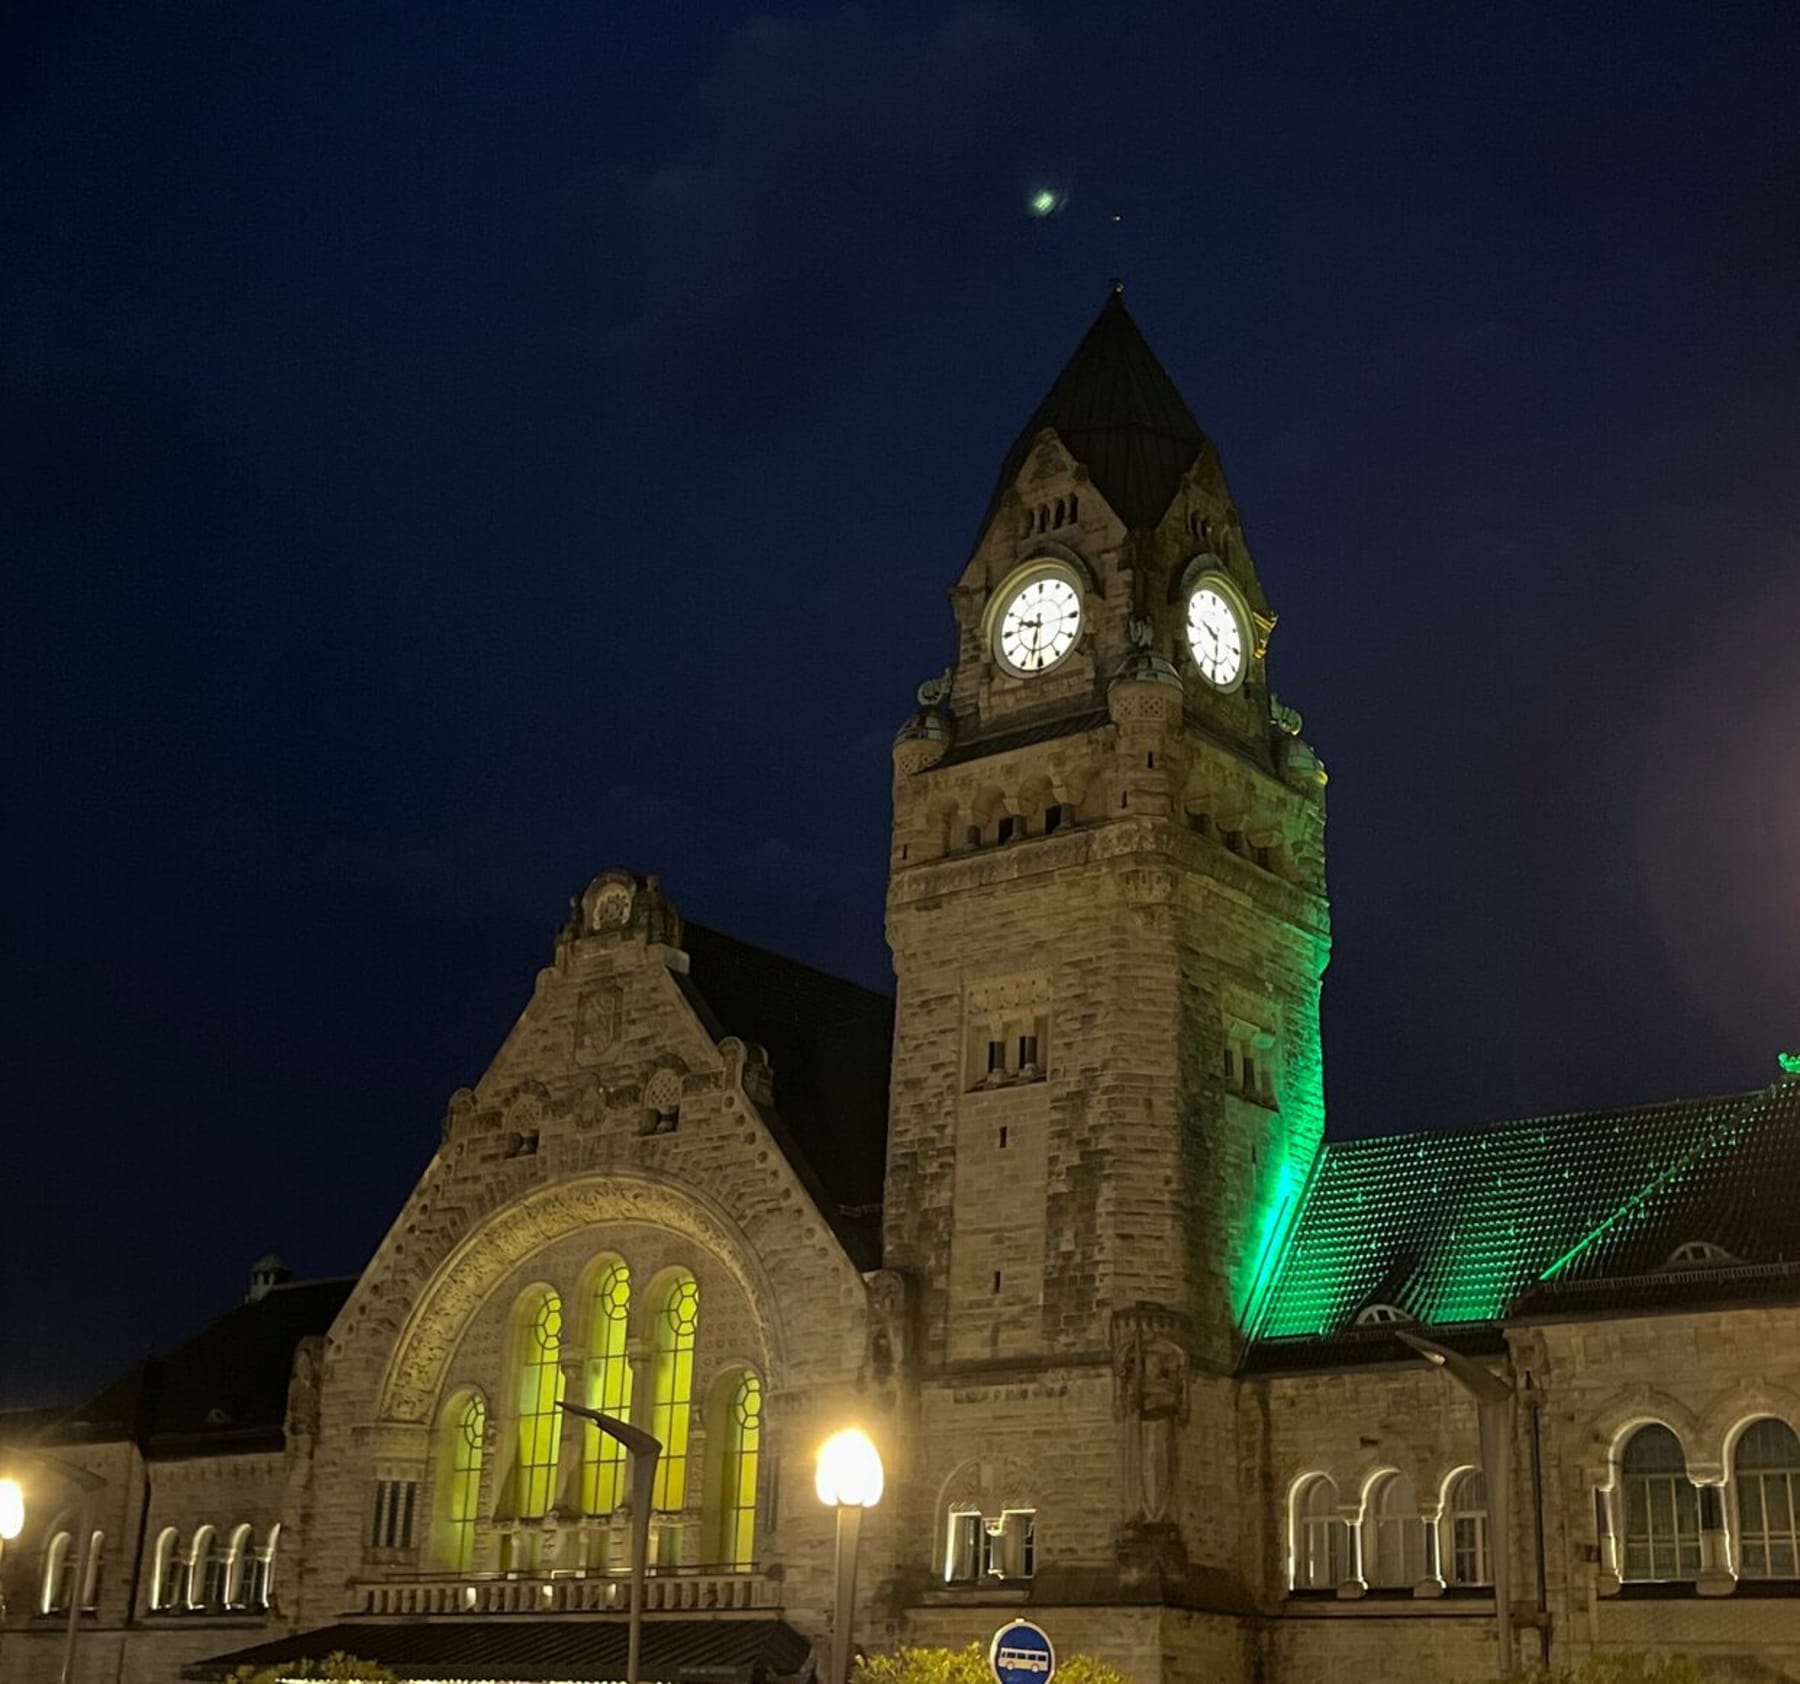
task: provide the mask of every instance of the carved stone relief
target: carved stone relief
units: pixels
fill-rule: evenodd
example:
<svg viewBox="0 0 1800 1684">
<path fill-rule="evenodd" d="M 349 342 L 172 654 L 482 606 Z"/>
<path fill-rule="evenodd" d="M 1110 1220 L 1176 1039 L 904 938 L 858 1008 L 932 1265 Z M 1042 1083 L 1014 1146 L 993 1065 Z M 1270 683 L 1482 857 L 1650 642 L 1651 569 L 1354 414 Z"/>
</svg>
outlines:
<svg viewBox="0 0 1800 1684">
<path fill-rule="evenodd" d="M 779 1364 L 783 1347 L 780 1310 L 772 1287 L 751 1243 L 728 1215 L 689 1190 L 637 1173 L 615 1171 L 604 1175 L 530 1189 L 474 1226 L 425 1283 L 398 1341 L 382 1387 L 379 1415 L 386 1420 L 426 1421 L 445 1370 L 467 1326 L 512 1269 L 570 1232 L 602 1223 L 640 1222 L 674 1231 L 717 1256 L 738 1282 L 767 1336 L 772 1364 Z"/>
<path fill-rule="evenodd" d="M 1113 1312 L 1112 1329 L 1116 1414 L 1122 1423 L 1127 1518 L 1141 1523 L 1159 1524 L 1171 1521 L 1177 1484 L 1180 1429 L 1189 1415 L 1189 1346 L 1192 1337 L 1184 1314 L 1152 1305 L 1139 1305 Z"/>
</svg>

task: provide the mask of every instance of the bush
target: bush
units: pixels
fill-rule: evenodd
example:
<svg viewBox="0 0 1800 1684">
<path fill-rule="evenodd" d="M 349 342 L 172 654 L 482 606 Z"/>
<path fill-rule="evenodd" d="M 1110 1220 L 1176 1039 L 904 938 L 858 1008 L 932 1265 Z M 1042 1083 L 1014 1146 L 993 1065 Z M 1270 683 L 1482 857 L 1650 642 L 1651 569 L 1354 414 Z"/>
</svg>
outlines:
<svg viewBox="0 0 1800 1684">
<path fill-rule="evenodd" d="M 232 1684 L 282 1684 L 286 1680 L 320 1680 L 327 1684 L 403 1684 L 398 1674 L 386 1667 L 340 1652 L 333 1652 L 322 1660 L 308 1659 L 278 1663 L 264 1668 L 239 1667 L 232 1675 Z"/>
<path fill-rule="evenodd" d="M 1533 1668 L 1514 1671 L 1508 1684 L 1709 1684 L 1721 1676 L 1689 1656 L 1652 1656 L 1634 1652 L 1615 1651 L 1592 1654 L 1576 1666 L 1549 1670 Z"/>
<path fill-rule="evenodd" d="M 851 1684 L 992 1684 L 984 1647 L 976 1641 L 961 1649 L 905 1647 L 891 1653 L 876 1654 L 860 1658 L 852 1670 Z M 1133 1684 L 1130 1678 L 1113 1666 L 1088 1654 L 1059 1655 L 1054 1684 Z M 1686 1680 L 1670 1679 L 1666 1684 L 1686 1684 Z"/>
</svg>

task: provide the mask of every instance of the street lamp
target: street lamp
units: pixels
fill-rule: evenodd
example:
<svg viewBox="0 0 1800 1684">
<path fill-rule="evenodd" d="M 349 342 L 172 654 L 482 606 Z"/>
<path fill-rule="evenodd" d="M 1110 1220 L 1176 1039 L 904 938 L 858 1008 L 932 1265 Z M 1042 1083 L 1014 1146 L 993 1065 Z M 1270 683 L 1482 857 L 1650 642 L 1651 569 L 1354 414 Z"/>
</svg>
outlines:
<svg viewBox="0 0 1800 1684">
<path fill-rule="evenodd" d="M 661 1441 L 641 1429 L 598 1410 L 557 1400 L 556 1405 L 568 1414 L 585 1419 L 624 1446 L 630 1463 L 633 1525 L 626 1684 L 639 1684 L 644 1587 L 650 1518 L 657 1463 L 663 1447 Z"/>
<path fill-rule="evenodd" d="M 1397 1337 L 1462 1387 L 1477 1403 L 1482 1469 L 1486 1486 L 1496 1609 L 1499 1674 L 1503 1680 L 1512 1674 L 1514 1649 L 1510 1592 L 1510 1534 L 1513 1386 L 1464 1354 L 1422 1336 L 1396 1328 Z"/>
<path fill-rule="evenodd" d="M 94 1493 L 106 1483 L 104 1478 L 74 1464 L 41 1451 L 19 1447 L 0 1445 L 0 1453 L 23 1458 L 74 1484 L 81 1492 L 71 1574 L 67 1630 L 61 1674 L 61 1684 L 74 1684 L 77 1646 L 92 1536 Z M 18 1481 L 10 1476 L 0 1479 L 0 1542 L 16 1539 L 24 1527 L 24 1495 Z"/>
<path fill-rule="evenodd" d="M 883 1466 L 875 1445 L 861 1429 L 849 1428 L 834 1434 L 820 1449 L 814 1486 L 821 1502 L 836 1509 L 835 1590 L 833 1617 L 831 1673 L 825 1684 L 848 1684 L 857 1559 L 863 1511 L 879 1502 L 884 1486 Z"/>
</svg>

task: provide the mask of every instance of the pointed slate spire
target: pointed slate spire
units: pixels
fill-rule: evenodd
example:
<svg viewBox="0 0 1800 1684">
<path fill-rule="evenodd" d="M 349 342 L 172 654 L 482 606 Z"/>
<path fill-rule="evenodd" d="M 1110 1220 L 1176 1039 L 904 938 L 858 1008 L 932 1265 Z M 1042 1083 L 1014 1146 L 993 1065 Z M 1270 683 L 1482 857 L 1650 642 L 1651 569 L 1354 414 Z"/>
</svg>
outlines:
<svg viewBox="0 0 1800 1684">
<path fill-rule="evenodd" d="M 984 531 L 1006 491 L 1012 486 L 1041 430 L 1052 427 L 1073 456 L 1087 468 L 1093 485 L 1130 529 L 1153 527 L 1167 509 L 1182 478 L 1206 443 L 1203 432 L 1125 306 L 1123 282 L 1114 280 L 1102 310 L 1009 451 L 983 523 Z"/>
</svg>

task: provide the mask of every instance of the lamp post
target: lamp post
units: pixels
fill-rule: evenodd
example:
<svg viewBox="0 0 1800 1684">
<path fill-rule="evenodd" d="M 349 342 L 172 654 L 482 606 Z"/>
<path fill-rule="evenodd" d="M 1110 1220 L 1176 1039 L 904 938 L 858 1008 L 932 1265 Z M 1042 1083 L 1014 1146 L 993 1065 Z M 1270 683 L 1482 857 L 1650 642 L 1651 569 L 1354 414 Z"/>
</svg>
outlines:
<svg viewBox="0 0 1800 1684">
<path fill-rule="evenodd" d="M 881 1459 L 873 1442 L 860 1429 L 850 1428 L 834 1434 L 820 1449 L 814 1486 L 821 1502 L 836 1509 L 835 1569 L 831 1669 L 827 1684 L 847 1684 L 850 1662 L 857 1560 L 863 1511 L 879 1502 L 885 1484 Z"/>
<path fill-rule="evenodd" d="M 657 1463 L 663 1447 L 661 1441 L 642 1429 L 592 1408 L 571 1404 L 559 1399 L 556 1405 L 567 1413 L 589 1421 L 625 1447 L 631 1468 L 632 1543 L 626 1684 L 639 1684 L 644 1587 L 650 1518 Z"/>
<path fill-rule="evenodd" d="M 0 1445 L 0 1454 L 24 1459 L 76 1485 L 81 1494 L 75 1533 L 66 1640 L 60 1678 L 62 1684 L 73 1684 L 84 1592 L 91 1547 L 94 1493 L 106 1483 L 104 1478 L 63 1459 L 33 1449 Z M 22 1531 L 25 1509 L 22 1490 L 17 1480 L 10 1477 L 0 1480 L 0 1541 L 11 1541 Z"/>
<path fill-rule="evenodd" d="M 1496 1609 L 1499 1674 L 1503 1680 L 1513 1672 L 1513 1639 L 1510 1588 L 1510 1523 L 1514 1387 L 1467 1356 L 1415 1333 L 1396 1329 L 1397 1337 L 1446 1374 L 1475 1399 L 1478 1409 L 1478 1425 L 1483 1475 L 1486 1486 Z"/>
<path fill-rule="evenodd" d="M 4 1579 L 5 1545 L 17 1539 L 23 1528 L 25 1510 L 22 1489 L 16 1478 L 0 1476 L 0 1624 L 5 1618 Z"/>
</svg>

